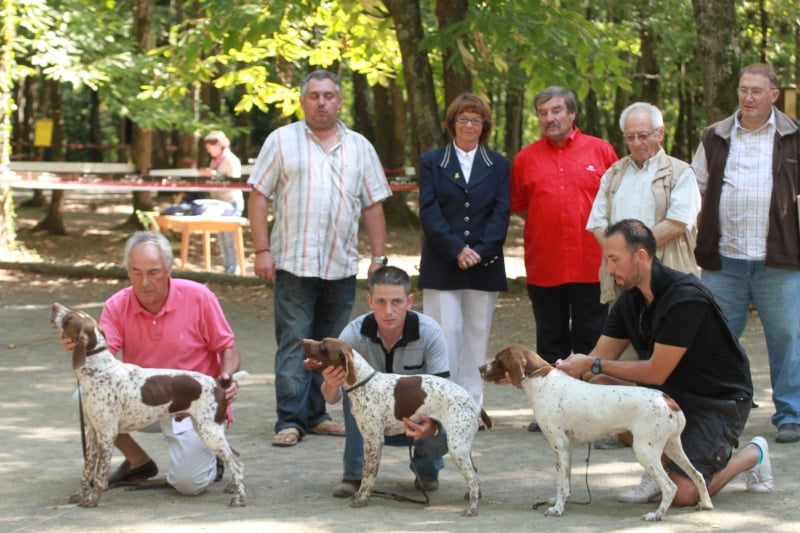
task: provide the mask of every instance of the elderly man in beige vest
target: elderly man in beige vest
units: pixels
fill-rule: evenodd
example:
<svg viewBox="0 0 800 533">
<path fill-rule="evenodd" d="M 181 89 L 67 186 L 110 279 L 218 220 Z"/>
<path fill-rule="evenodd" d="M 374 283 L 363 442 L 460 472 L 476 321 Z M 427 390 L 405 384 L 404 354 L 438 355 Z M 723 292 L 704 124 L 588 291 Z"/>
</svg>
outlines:
<svg viewBox="0 0 800 533">
<path fill-rule="evenodd" d="M 630 154 L 612 165 L 604 174 L 585 229 L 593 232 L 600 244 L 604 244 L 603 234 L 606 227 L 622 219 L 638 219 L 654 232 L 657 243 L 657 257 L 664 265 L 683 272 L 699 274 L 694 255 L 697 216 L 701 205 L 700 195 L 694 172 L 690 165 L 676 158 L 667 155 L 661 145 L 664 134 L 663 115 L 657 107 L 645 102 L 636 102 L 627 107 L 620 115 L 620 125 Z M 600 266 L 601 302 L 614 302 L 618 294 L 613 277 L 606 273 L 605 258 Z"/>
<path fill-rule="evenodd" d="M 661 145 L 664 134 L 663 115 L 657 107 L 645 102 L 636 102 L 624 109 L 620 116 L 620 127 L 630 154 L 622 158 L 608 169 L 603 177 L 585 228 L 592 231 L 600 244 L 604 246 L 604 232 L 607 227 L 623 219 L 636 219 L 642 221 L 654 234 L 657 245 L 656 256 L 661 263 L 676 270 L 700 275 L 694 256 L 697 217 L 701 203 L 700 193 L 692 167 L 683 161 L 667 155 Z M 600 269 L 601 303 L 613 303 L 621 293 L 612 276 L 606 272 L 606 259 L 604 255 Z M 613 449 L 625 446 L 624 442 L 615 435 L 594 442 L 594 447 L 600 449 Z M 621 359 L 637 359 L 636 353 L 627 349 Z"/>
</svg>

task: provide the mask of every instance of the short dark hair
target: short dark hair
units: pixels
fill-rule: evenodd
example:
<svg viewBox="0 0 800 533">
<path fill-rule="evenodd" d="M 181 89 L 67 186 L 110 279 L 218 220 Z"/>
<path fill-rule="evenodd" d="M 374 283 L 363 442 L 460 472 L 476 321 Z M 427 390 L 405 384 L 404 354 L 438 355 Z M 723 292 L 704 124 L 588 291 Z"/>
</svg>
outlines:
<svg viewBox="0 0 800 533">
<path fill-rule="evenodd" d="M 651 230 L 641 221 L 634 219 L 623 219 L 607 227 L 604 233 L 606 238 L 618 233 L 623 236 L 627 245 L 631 252 L 635 252 L 639 249 L 644 249 L 651 258 L 655 256 L 656 250 L 656 240 Z"/>
<path fill-rule="evenodd" d="M 375 285 L 388 285 L 403 286 L 406 295 L 411 294 L 411 282 L 407 273 L 402 269 L 392 266 L 382 266 L 370 275 L 368 281 L 368 289 L 371 294 Z"/>
<path fill-rule="evenodd" d="M 569 113 L 577 113 L 577 100 L 574 93 L 570 90 L 566 88 L 558 86 L 551 86 L 543 90 L 536 95 L 534 99 L 534 109 L 538 109 L 539 105 L 548 101 L 554 97 L 560 96 L 564 99 Z"/>
<path fill-rule="evenodd" d="M 445 119 L 445 127 L 452 138 L 455 139 L 455 117 L 464 112 L 474 112 L 484 119 L 483 126 L 479 140 L 479 144 L 486 144 L 493 126 L 490 107 L 487 101 L 479 95 L 472 93 L 463 93 L 455 98 L 451 104 L 447 108 Z"/>
</svg>

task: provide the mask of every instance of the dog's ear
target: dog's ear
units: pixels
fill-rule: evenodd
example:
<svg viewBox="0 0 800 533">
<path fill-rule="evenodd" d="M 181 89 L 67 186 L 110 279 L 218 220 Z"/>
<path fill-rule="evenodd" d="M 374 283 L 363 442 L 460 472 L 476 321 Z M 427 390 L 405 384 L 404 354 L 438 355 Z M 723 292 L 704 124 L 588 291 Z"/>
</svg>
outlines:
<svg viewBox="0 0 800 533">
<path fill-rule="evenodd" d="M 75 345 L 73 351 L 73 369 L 77 371 L 77 370 L 85 365 L 88 339 L 86 334 L 81 332 L 77 336 L 75 340 Z"/>
<path fill-rule="evenodd" d="M 510 358 L 509 361 L 511 363 L 508 367 L 509 374 L 511 378 L 512 384 L 516 387 L 521 387 L 522 381 L 525 376 L 524 360 L 522 361 L 516 358 Z"/>
<path fill-rule="evenodd" d="M 355 385 L 357 378 L 353 363 L 353 357 L 351 349 L 348 345 L 343 343 L 342 350 L 340 353 L 340 360 L 346 372 L 346 382 L 351 387 Z"/>
</svg>

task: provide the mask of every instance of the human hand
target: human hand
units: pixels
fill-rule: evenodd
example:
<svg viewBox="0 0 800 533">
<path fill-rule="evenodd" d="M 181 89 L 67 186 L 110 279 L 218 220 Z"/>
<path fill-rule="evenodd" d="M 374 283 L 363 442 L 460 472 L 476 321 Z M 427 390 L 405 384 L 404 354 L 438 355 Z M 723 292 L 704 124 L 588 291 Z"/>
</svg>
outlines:
<svg viewBox="0 0 800 533">
<path fill-rule="evenodd" d="M 481 256 L 467 245 L 461 251 L 457 257 L 458 266 L 463 270 L 470 268 L 475 265 L 479 264 L 481 261 Z"/>
<path fill-rule="evenodd" d="M 337 388 L 344 385 L 346 376 L 346 372 L 344 367 L 326 366 L 321 372 L 325 383 L 332 388 Z"/>
<path fill-rule="evenodd" d="M 274 258 L 269 250 L 265 250 L 255 255 L 254 264 L 254 272 L 257 277 L 270 281 L 274 281 L 276 271 Z"/>
<path fill-rule="evenodd" d="M 439 426 L 437 422 L 423 414 L 420 414 L 416 422 L 406 417 L 403 418 L 405 429 L 405 435 L 415 440 L 421 440 L 432 437 L 438 434 Z"/>
<path fill-rule="evenodd" d="M 225 396 L 226 400 L 229 405 L 236 400 L 238 393 L 238 382 L 232 379 L 231 375 L 227 373 L 222 373 L 219 378 L 218 382 L 230 381 L 230 385 L 225 389 Z"/>
<path fill-rule="evenodd" d="M 583 374 L 590 371 L 594 358 L 583 354 L 572 354 L 565 359 L 558 359 L 555 363 L 555 367 L 573 377 L 580 379 Z"/>
<path fill-rule="evenodd" d="M 63 335 L 63 333 L 59 333 L 59 337 L 63 344 L 66 351 L 70 353 L 73 353 L 75 345 L 75 341 L 68 337 Z"/>
</svg>

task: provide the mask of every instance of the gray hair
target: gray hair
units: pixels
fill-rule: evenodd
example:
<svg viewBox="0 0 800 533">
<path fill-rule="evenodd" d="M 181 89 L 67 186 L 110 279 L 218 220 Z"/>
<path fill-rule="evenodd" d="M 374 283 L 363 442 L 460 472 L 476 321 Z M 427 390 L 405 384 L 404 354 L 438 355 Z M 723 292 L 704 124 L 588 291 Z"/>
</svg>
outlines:
<svg viewBox="0 0 800 533">
<path fill-rule="evenodd" d="M 745 66 L 740 73 L 739 80 L 744 74 L 759 75 L 765 77 L 769 80 L 770 88 L 774 90 L 779 88 L 777 76 L 774 70 L 770 65 L 762 63 L 756 63 Z"/>
<path fill-rule="evenodd" d="M 406 295 L 411 294 L 411 282 L 407 273 L 402 269 L 392 266 L 382 266 L 370 275 L 368 281 L 368 287 L 371 295 L 374 285 L 387 285 L 402 286 Z"/>
<path fill-rule="evenodd" d="M 173 262 L 173 254 L 171 246 L 167 238 L 159 232 L 149 231 L 137 231 L 127 240 L 124 255 L 124 267 L 128 270 L 130 262 L 130 255 L 133 248 L 141 244 L 152 244 L 159 248 L 164 266 L 168 271 L 171 267 Z"/>
<path fill-rule="evenodd" d="M 563 97 L 569 113 L 577 113 L 577 100 L 573 92 L 566 88 L 558 86 L 551 86 L 543 90 L 536 95 L 534 99 L 534 108 L 537 109 L 539 105 L 548 101 L 554 97 Z"/>
<path fill-rule="evenodd" d="M 646 110 L 650 115 L 652 129 L 660 129 L 664 126 L 663 115 L 659 108 L 651 104 L 644 102 L 635 102 L 624 109 L 620 115 L 619 124 L 621 130 L 624 134 L 625 122 L 627 117 L 631 112 L 639 110 Z"/>
<path fill-rule="evenodd" d="M 308 83 L 311 79 L 321 80 L 328 79 L 334 83 L 338 95 L 341 99 L 342 93 L 341 84 L 339 78 L 334 74 L 325 70 L 315 70 L 307 75 L 304 79 L 301 85 L 301 97 L 305 96 Z"/>
</svg>

